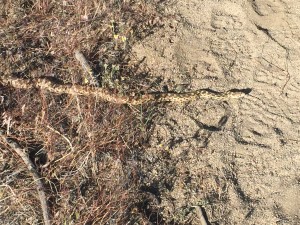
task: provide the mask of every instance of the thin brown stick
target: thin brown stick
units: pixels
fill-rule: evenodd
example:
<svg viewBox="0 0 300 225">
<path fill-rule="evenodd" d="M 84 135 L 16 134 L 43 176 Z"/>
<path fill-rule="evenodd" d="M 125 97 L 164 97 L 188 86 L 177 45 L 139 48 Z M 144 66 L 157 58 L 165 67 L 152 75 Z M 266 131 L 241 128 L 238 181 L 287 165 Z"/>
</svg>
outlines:
<svg viewBox="0 0 300 225">
<path fill-rule="evenodd" d="M 50 219 L 47 201 L 46 199 L 46 195 L 44 191 L 44 187 L 40 177 L 37 172 L 36 173 L 35 167 L 28 157 L 25 153 L 24 151 L 17 142 L 7 138 L 4 131 L 0 129 L 0 139 L 5 143 L 11 147 L 21 158 L 27 167 L 30 173 L 33 178 L 36 185 L 37 190 L 43 214 L 44 224 L 46 225 L 50 225 Z"/>
</svg>

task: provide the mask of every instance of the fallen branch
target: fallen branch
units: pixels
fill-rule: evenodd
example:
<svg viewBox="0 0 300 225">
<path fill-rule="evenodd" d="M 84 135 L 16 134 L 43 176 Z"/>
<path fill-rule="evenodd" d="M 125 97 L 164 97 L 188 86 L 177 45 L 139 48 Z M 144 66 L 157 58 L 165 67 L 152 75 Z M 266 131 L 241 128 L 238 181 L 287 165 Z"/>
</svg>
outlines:
<svg viewBox="0 0 300 225">
<path fill-rule="evenodd" d="M 50 218 L 49 213 L 48 206 L 45 193 L 44 191 L 44 187 L 40 177 L 37 172 L 36 173 L 35 167 L 28 157 L 25 153 L 24 151 L 17 142 L 10 139 L 6 136 L 4 131 L 0 129 L 0 139 L 1 139 L 3 143 L 7 143 L 21 158 L 26 165 L 30 173 L 33 178 L 36 185 L 37 190 L 43 214 L 44 224 L 46 225 L 50 225 Z"/>
</svg>

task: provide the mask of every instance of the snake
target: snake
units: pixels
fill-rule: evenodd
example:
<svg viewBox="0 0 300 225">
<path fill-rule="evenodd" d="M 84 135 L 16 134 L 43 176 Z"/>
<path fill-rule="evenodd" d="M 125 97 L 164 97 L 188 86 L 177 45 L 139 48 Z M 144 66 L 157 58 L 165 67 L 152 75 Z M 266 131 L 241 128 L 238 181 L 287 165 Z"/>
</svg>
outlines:
<svg viewBox="0 0 300 225">
<path fill-rule="evenodd" d="M 46 78 L 40 78 L 24 79 L 11 76 L 2 76 L 0 79 L 0 84 L 19 89 L 29 89 L 36 88 L 58 94 L 65 94 L 81 96 L 93 96 L 101 99 L 105 101 L 117 104 L 139 105 L 148 103 L 169 102 L 182 102 L 191 101 L 199 99 L 209 99 L 222 100 L 237 99 L 243 97 L 248 93 L 244 90 L 231 90 L 223 92 L 217 92 L 207 89 L 203 89 L 187 92 L 180 93 L 176 92 L 161 92 L 139 93 L 131 93 L 127 95 L 123 95 L 118 93 L 114 93 L 106 89 L 96 86 L 76 84 L 65 84 L 57 83 Z M 95 77 L 93 71 L 84 56 L 80 51 L 76 50 L 75 53 L 75 57 L 81 64 L 84 70 L 90 75 L 90 79 L 94 81 Z"/>
</svg>

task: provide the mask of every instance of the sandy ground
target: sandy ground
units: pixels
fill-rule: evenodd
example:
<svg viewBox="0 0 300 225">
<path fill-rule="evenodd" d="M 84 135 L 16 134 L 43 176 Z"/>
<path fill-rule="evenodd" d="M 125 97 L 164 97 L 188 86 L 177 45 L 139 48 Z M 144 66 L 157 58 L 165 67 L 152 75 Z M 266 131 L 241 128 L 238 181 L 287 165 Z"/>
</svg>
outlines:
<svg viewBox="0 0 300 225">
<path fill-rule="evenodd" d="M 300 159 L 299 149 L 300 117 L 300 78 L 299 74 L 300 62 L 300 0 L 235 0 L 229 1 L 200 0 L 177 1 L 164 9 L 170 21 L 165 21 L 165 28 L 149 37 L 134 48 L 138 59 L 146 58 L 146 62 L 153 74 L 153 79 L 161 80 L 160 85 L 174 91 L 186 91 L 207 88 L 220 91 L 237 88 L 242 89 L 251 88 L 251 93 L 242 99 L 225 101 L 207 100 L 199 100 L 182 104 L 166 104 L 158 110 L 162 113 L 157 116 L 149 146 L 140 165 L 144 187 L 154 205 L 158 203 L 163 218 L 167 223 L 200 224 L 193 206 L 202 206 L 210 224 L 300 224 L 300 179 L 299 175 Z"/>
</svg>

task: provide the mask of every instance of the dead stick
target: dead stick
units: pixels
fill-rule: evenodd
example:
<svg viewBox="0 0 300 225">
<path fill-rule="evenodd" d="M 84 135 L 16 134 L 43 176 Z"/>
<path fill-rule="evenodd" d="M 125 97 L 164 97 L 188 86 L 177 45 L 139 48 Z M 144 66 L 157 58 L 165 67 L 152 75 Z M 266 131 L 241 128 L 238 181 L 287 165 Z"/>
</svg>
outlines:
<svg viewBox="0 0 300 225">
<path fill-rule="evenodd" d="M 100 86 L 99 82 L 97 81 L 97 77 L 88 62 L 84 55 L 78 50 L 75 50 L 75 57 L 80 63 L 84 70 L 88 73 L 89 77 L 90 78 L 87 78 L 88 83 L 94 85 L 98 87 Z"/>
<path fill-rule="evenodd" d="M 47 202 L 43 184 L 40 177 L 39 176 L 35 169 L 35 167 L 18 143 L 12 140 L 7 138 L 3 130 L 0 130 L 0 136 L 1 140 L 5 143 L 5 142 L 18 154 L 26 165 L 30 173 L 33 178 L 36 185 L 43 214 L 44 224 L 47 225 L 51 225 L 50 220 Z"/>
<path fill-rule="evenodd" d="M 207 222 L 205 218 L 202 210 L 200 206 L 193 206 L 195 209 L 195 211 L 200 221 L 200 224 L 203 225 L 207 225 Z"/>
</svg>

